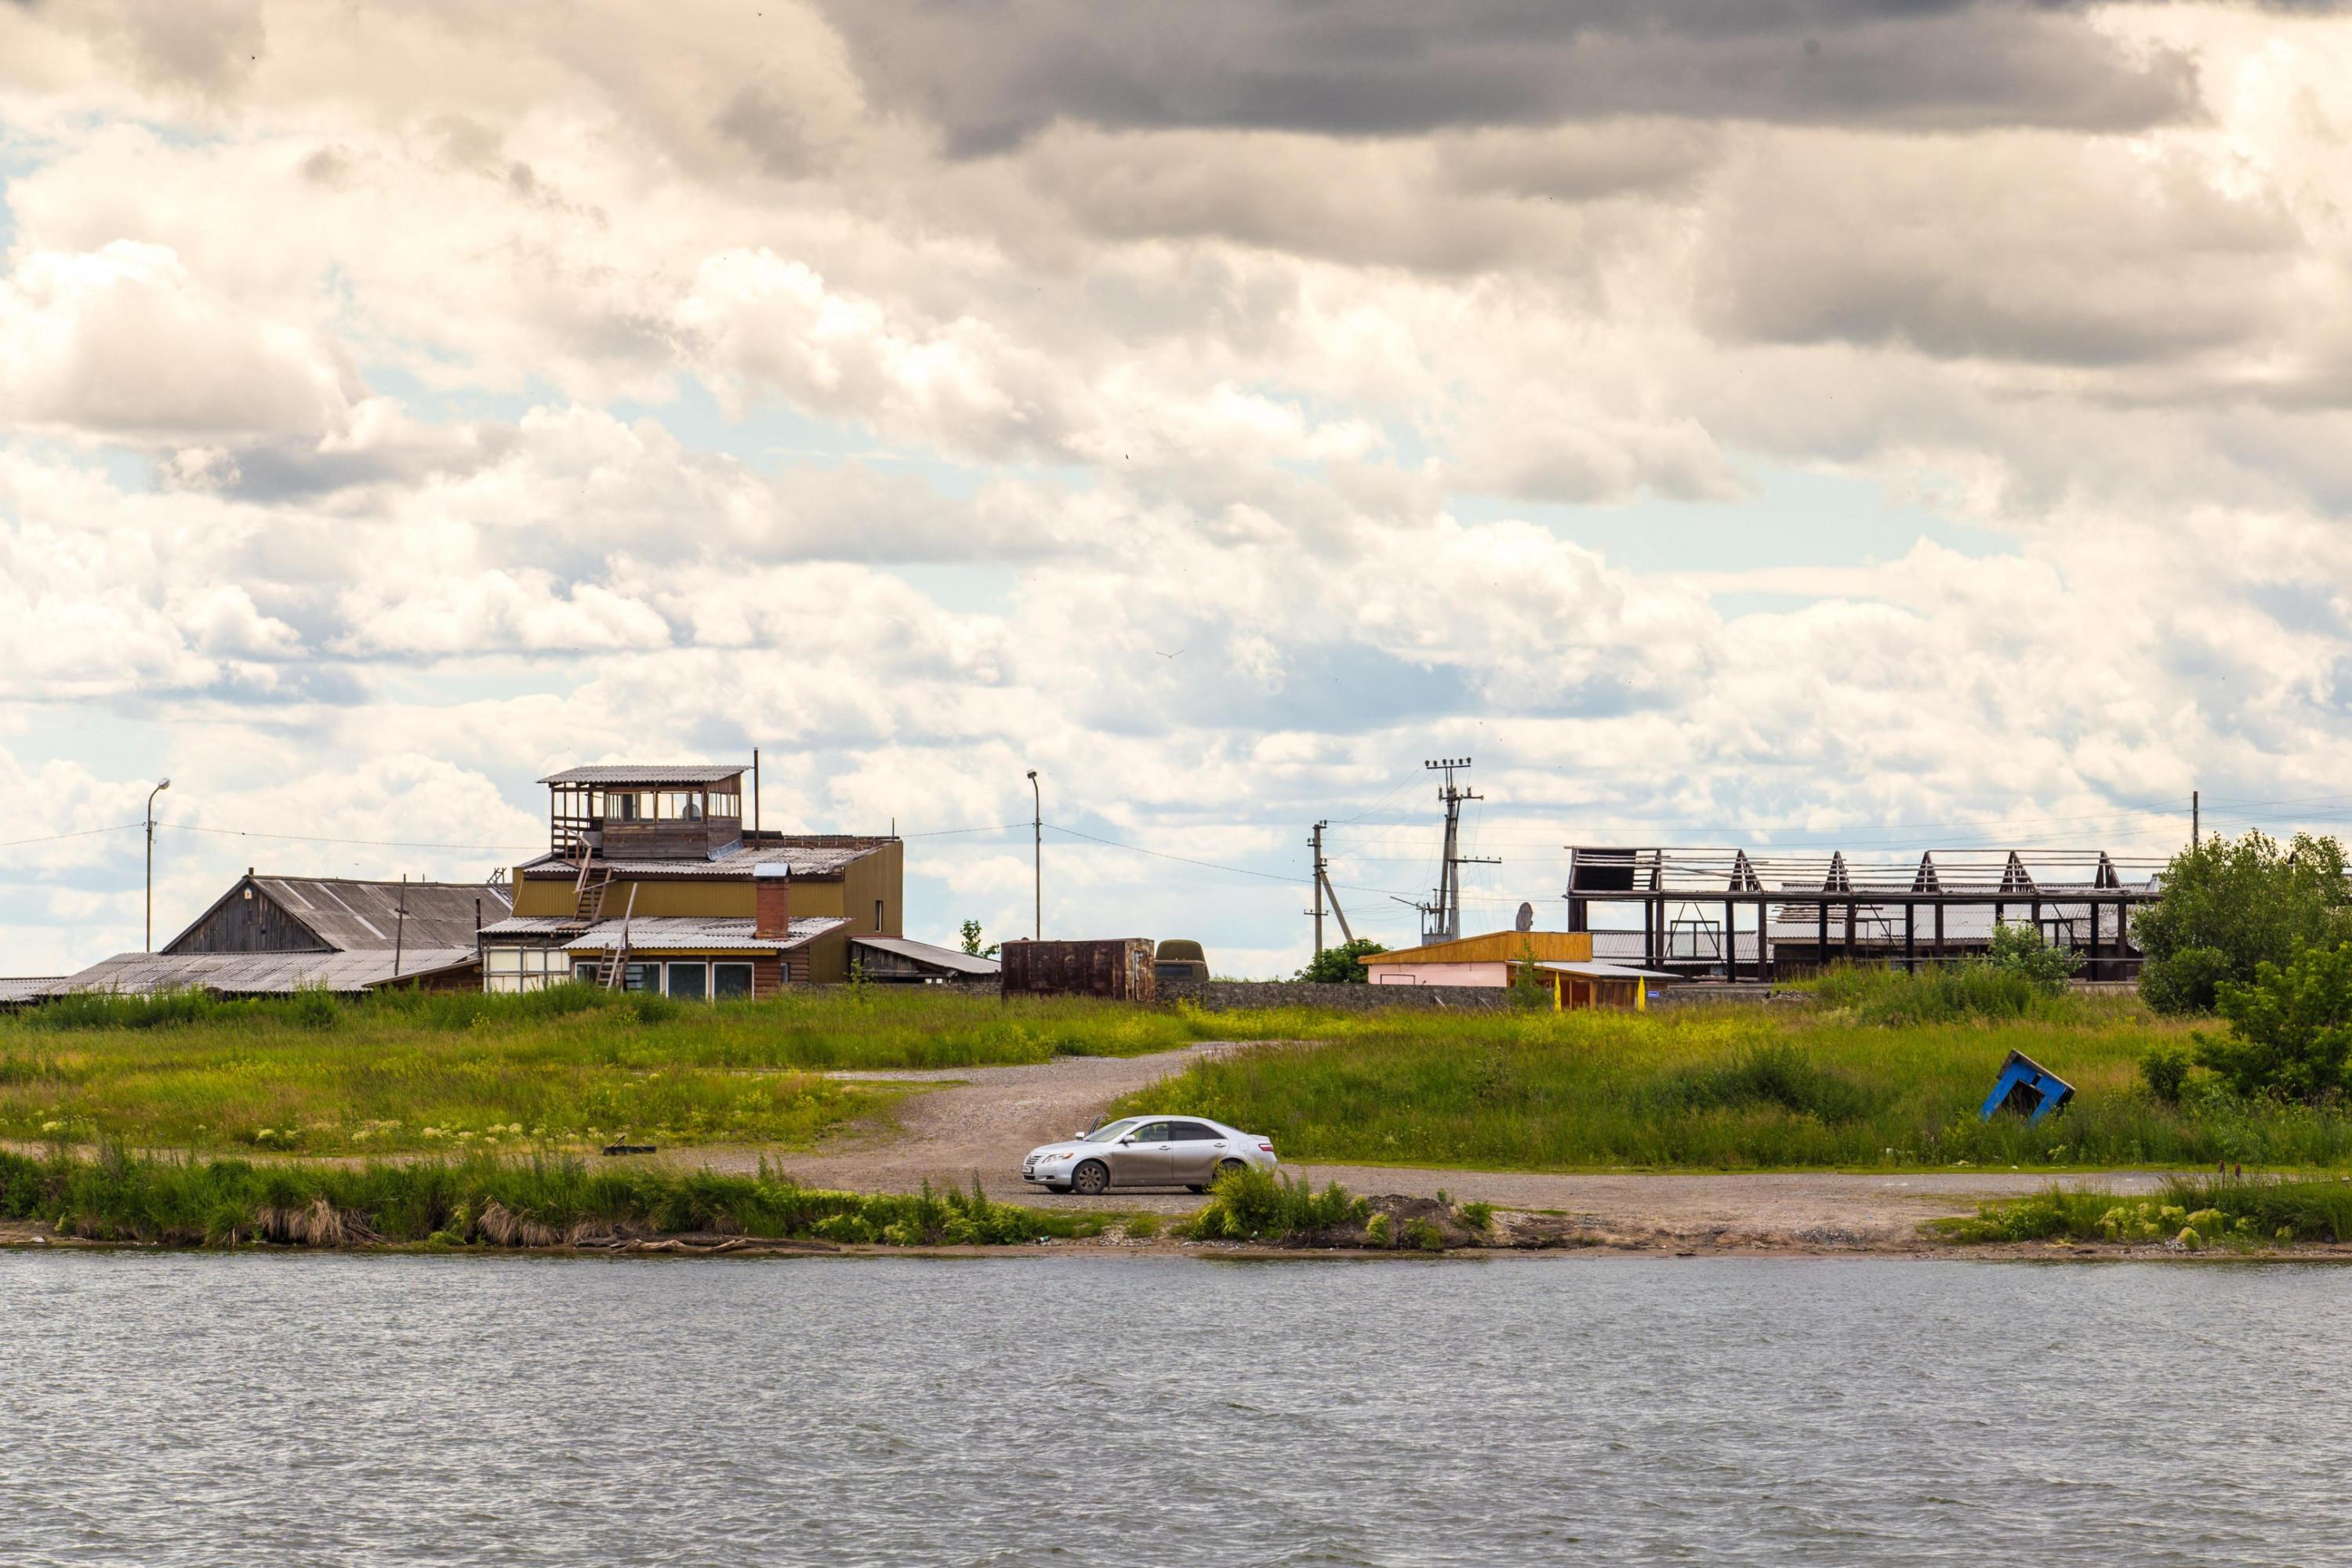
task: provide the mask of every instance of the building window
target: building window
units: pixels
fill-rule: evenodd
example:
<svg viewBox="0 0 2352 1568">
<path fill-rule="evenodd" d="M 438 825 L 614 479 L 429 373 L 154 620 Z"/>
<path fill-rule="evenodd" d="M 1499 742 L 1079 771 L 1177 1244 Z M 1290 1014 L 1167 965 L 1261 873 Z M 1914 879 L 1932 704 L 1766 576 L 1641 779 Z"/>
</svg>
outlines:
<svg viewBox="0 0 2352 1568">
<path fill-rule="evenodd" d="M 630 963 L 624 967 L 623 988 L 631 992 L 654 991 L 657 993 L 660 989 L 662 966 L 657 963 Z"/>
<path fill-rule="evenodd" d="M 484 949 L 484 990 L 509 994 L 537 990 L 567 978 L 569 965 L 562 952 L 546 948 L 505 946 Z"/>
<path fill-rule="evenodd" d="M 728 819 L 740 819 L 740 795 L 735 790 L 715 790 L 709 795 L 709 815 L 714 818 Z"/>
<path fill-rule="evenodd" d="M 708 994 L 708 963 L 698 962 L 673 962 L 667 964 L 667 994 L 674 999 L 698 1001 L 706 1000 Z"/>
<path fill-rule="evenodd" d="M 753 992 L 752 965 L 745 963 L 720 963 L 713 965 L 713 997 L 719 1001 L 749 999 Z"/>
<path fill-rule="evenodd" d="M 877 934 L 884 932 L 887 929 L 886 921 L 886 901 L 881 899 L 874 901 L 873 930 Z"/>
<path fill-rule="evenodd" d="M 579 959 L 572 962 L 571 976 L 577 983 L 594 984 L 600 981 L 601 962 L 593 959 Z"/>
</svg>

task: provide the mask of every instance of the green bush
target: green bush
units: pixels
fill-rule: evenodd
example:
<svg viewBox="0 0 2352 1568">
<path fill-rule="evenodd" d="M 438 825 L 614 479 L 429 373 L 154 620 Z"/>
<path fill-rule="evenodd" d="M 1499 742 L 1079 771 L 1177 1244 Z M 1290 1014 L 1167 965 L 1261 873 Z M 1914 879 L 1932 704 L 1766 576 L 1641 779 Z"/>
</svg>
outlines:
<svg viewBox="0 0 2352 1568">
<path fill-rule="evenodd" d="M 2200 1038 L 2198 1058 L 2237 1093 L 2248 1097 L 2268 1095 L 2319 1105 L 2347 1089 L 2347 1051 L 2352 1051 L 2352 942 L 2336 948 L 2301 950 L 2284 969 L 2264 961 L 2249 985 L 2223 979 L 2217 985 L 2216 1003 L 2232 1029 L 2228 1038 Z"/>
<path fill-rule="evenodd" d="M 2218 1005 L 2220 983 L 2251 984 L 2261 963 L 2287 964 L 2299 946 L 2334 949 L 2352 938 L 2352 891 L 2347 891 L 2345 850 L 2334 837 L 2298 835 L 2285 849 L 2263 834 L 2252 831 L 2234 842 L 2214 837 L 2177 855 L 2167 868 L 2159 900 L 2132 916 L 2131 933 L 2147 956 L 2140 989 L 2149 1006 L 2164 1012 L 2202 1011 Z"/>
<path fill-rule="evenodd" d="M 1100 1215 L 1055 1213 L 991 1201 L 979 1190 L 867 1195 L 802 1187 L 763 1167 L 755 1177 L 591 1165 L 578 1159 L 504 1161 L 489 1157 L 355 1167 L 152 1158 L 109 1147 L 95 1160 L 0 1153 L 0 1219 L 52 1218 L 68 1234 L 92 1239 L 198 1246 L 256 1238 L 268 1224 L 322 1205 L 335 1215 L 343 1237 L 409 1244 L 513 1244 L 519 1236 L 562 1240 L 576 1226 L 631 1233 L 694 1232 L 897 1245 L 1009 1244 L 1100 1234 Z M 488 1222 L 501 1210 L 514 1228 L 493 1228 Z"/>
<path fill-rule="evenodd" d="M 2051 947 L 2036 925 L 2006 921 L 1995 928 L 1990 939 L 1987 958 L 1990 968 L 1997 973 L 2019 976 L 2044 995 L 2063 994 L 2068 982 L 2082 962 L 2073 951 Z"/>
<path fill-rule="evenodd" d="M 2139 979 L 2139 994 L 2151 1009 L 2161 1014 L 2179 1015 L 2211 1011 L 2219 984 L 2232 973 L 2231 956 L 2218 948 L 2200 946 L 2180 951 L 2163 960 L 2150 959 L 2143 966 Z"/>
<path fill-rule="evenodd" d="M 2140 1068 L 2143 1079 L 2152 1095 L 2161 1103 L 2177 1106 L 2180 1103 L 2191 1062 L 2188 1053 L 2174 1047 L 2158 1046 L 2150 1048 L 2141 1058 Z"/>
<path fill-rule="evenodd" d="M 1361 984 L 1367 981 L 1367 971 L 1360 959 L 1387 951 L 1384 945 L 1370 938 L 1358 938 L 1318 952 L 1295 976 L 1297 980 L 1316 983 Z"/>
<path fill-rule="evenodd" d="M 1184 1224 L 1182 1233 L 1198 1239 L 1277 1240 L 1307 1237 L 1362 1222 L 1370 1205 L 1334 1182 L 1318 1193 L 1307 1182 L 1246 1166 L 1219 1177 L 1212 1188 L 1211 1203 Z"/>
<path fill-rule="evenodd" d="M 2170 1179 L 2156 1196 L 2130 1200 L 2095 1190 L 2051 1189 L 2024 1198 L 1988 1203 L 1972 1217 L 1937 1222 L 1937 1227 L 1954 1240 L 1975 1243 L 2049 1240 L 2103 1241 L 2143 1246 L 2179 1241 L 2187 1249 L 2221 1242 L 2243 1247 L 2297 1241 L 2338 1242 L 2352 1238 L 2352 1182 L 2216 1177 Z"/>
<path fill-rule="evenodd" d="M 2062 984 L 2053 990 L 2019 968 L 2000 968 L 1982 960 L 1963 960 L 1909 973 L 1885 966 L 1833 965 L 1814 983 L 1815 994 L 1825 1007 L 1852 1009 L 1859 1021 L 1885 1028 L 1981 1019 L 1990 1020 L 2068 1016 L 2074 1013 Z"/>
</svg>

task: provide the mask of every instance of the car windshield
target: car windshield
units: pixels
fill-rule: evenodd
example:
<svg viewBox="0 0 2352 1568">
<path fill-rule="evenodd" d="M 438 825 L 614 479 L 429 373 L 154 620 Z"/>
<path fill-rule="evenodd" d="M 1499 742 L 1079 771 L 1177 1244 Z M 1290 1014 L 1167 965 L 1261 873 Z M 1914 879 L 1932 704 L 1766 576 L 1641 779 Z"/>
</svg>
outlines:
<svg viewBox="0 0 2352 1568">
<path fill-rule="evenodd" d="M 1083 1135 L 1080 1141 L 1088 1142 L 1110 1142 L 1142 1124 L 1142 1118 L 1130 1118 L 1113 1121 Z"/>
</svg>

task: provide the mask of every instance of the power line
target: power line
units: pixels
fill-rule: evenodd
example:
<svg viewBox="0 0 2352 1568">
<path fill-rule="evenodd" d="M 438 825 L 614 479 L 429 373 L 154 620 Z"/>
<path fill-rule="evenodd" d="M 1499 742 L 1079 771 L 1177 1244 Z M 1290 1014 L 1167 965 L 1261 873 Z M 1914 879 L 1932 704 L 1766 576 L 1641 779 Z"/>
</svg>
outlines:
<svg viewBox="0 0 2352 1568">
<path fill-rule="evenodd" d="M 512 844 L 454 843 L 422 841 L 403 841 L 280 833 L 198 826 L 158 821 L 156 826 L 217 836 L 257 837 L 274 840 L 358 846 L 466 850 L 520 851 L 532 847 Z"/>
<path fill-rule="evenodd" d="M 981 834 L 1002 832 L 1030 825 L 1013 823 L 989 826 L 981 826 L 931 831 L 898 835 L 902 838 L 908 838 Z"/>
<path fill-rule="evenodd" d="M 141 828 L 145 825 L 142 821 L 108 826 L 0 842 L 1 848 L 51 842 Z"/>
<path fill-rule="evenodd" d="M 1159 858 L 1270 880 L 1297 885 L 1307 885 L 1312 879 L 1290 874 L 1272 873 L 1255 868 L 1159 851 L 1070 828 L 1053 823 L 1045 823 L 1045 827 L 1070 837 Z M 1393 895 L 1393 889 L 1339 884 L 1348 890 Z"/>
</svg>

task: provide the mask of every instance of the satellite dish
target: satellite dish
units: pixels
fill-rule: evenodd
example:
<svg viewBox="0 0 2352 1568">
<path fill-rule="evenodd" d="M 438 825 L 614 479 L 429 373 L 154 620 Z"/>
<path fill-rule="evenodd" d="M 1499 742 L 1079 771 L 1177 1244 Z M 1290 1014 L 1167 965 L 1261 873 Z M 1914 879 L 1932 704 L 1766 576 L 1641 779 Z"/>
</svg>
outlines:
<svg viewBox="0 0 2352 1568">
<path fill-rule="evenodd" d="M 1531 931 L 1534 924 L 1535 913 L 1531 903 L 1523 901 L 1518 909 L 1515 922 L 1515 929 L 1521 932 Z"/>
</svg>

